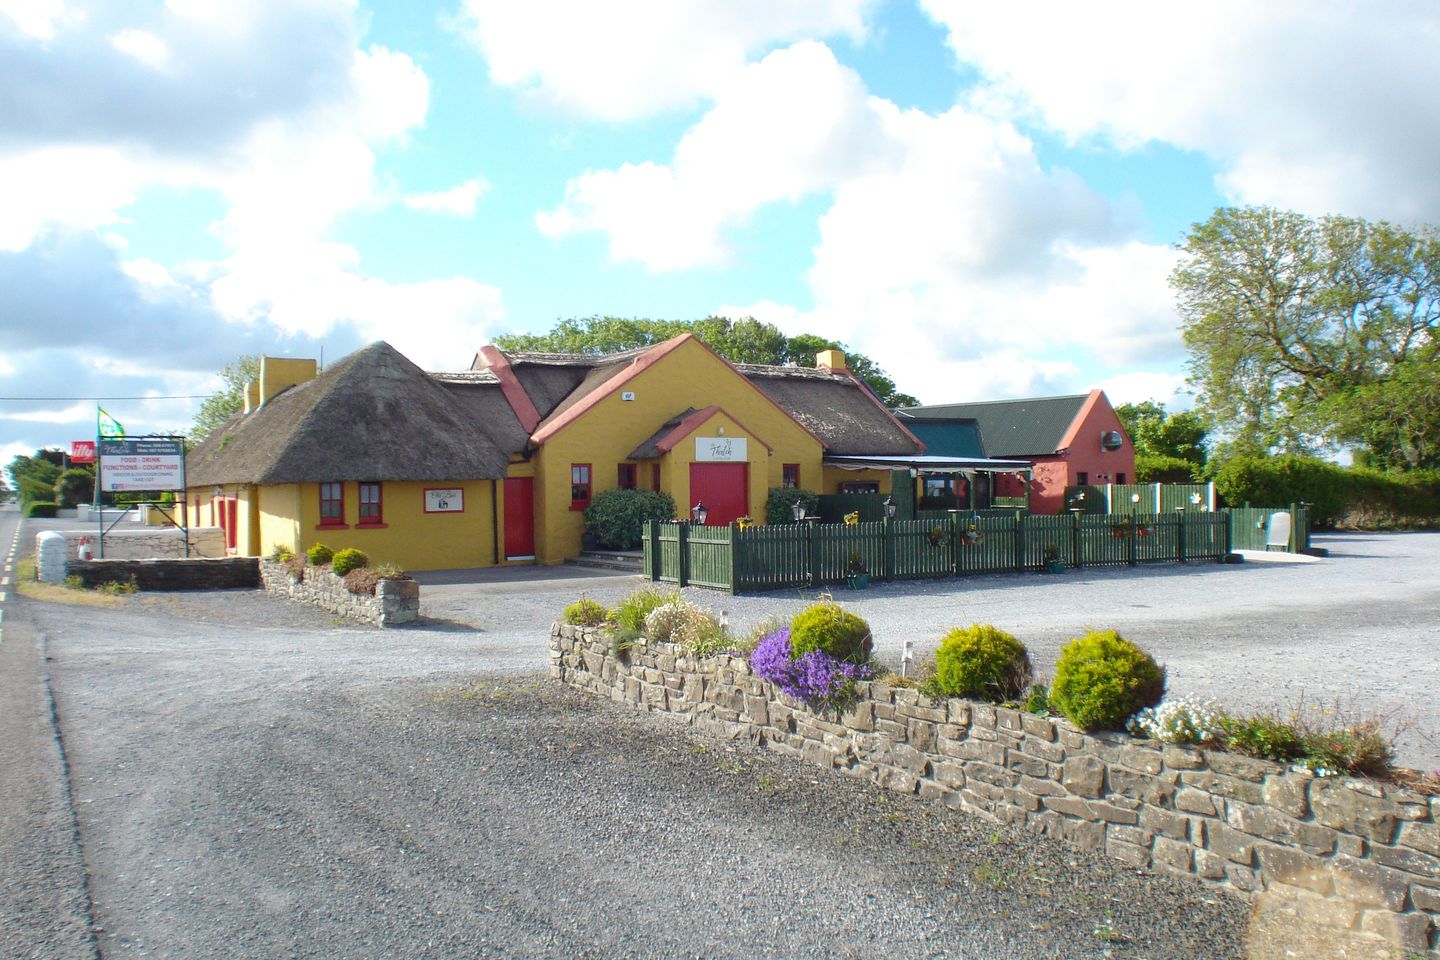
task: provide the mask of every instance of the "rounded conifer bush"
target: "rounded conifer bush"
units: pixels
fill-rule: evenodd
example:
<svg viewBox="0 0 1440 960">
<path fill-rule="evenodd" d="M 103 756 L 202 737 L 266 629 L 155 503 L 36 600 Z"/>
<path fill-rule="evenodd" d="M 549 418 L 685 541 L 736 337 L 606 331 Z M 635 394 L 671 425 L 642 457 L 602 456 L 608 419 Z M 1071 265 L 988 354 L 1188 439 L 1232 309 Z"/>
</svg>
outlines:
<svg viewBox="0 0 1440 960">
<path fill-rule="evenodd" d="M 332 561 L 334 553 L 329 547 L 323 544 L 317 543 L 308 548 L 306 555 L 307 562 L 312 566 L 321 566 Z"/>
<path fill-rule="evenodd" d="M 936 691 L 944 695 L 998 702 L 1018 699 L 1024 692 L 1032 677 L 1031 663 L 1024 645 L 1012 635 L 991 625 L 975 624 L 968 628 L 955 628 L 944 636 L 936 653 L 934 684 Z"/>
<path fill-rule="evenodd" d="M 1138 710 L 1159 704 L 1165 691 L 1165 672 L 1151 656 L 1113 630 L 1092 632 L 1071 641 L 1062 648 L 1048 702 L 1073 723 L 1084 730 L 1123 729 L 1127 719 Z"/>
<path fill-rule="evenodd" d="M 860 617 L 846 611 L 834 601 L 825 600 L 811 606 L 794 617 L 790 627 L 791 657 L 797 660 L 813 650 L 819 650 L 839 660 L 855 664 L 862 664 L 869 661 L 874 642 L 868 623 Z"/>
<path fill-rule="evenodd" d="M 331 561 L 333 573 L 342 577 L 355 570 L 370 566 L 370 559 L 364 552 L 356 548 L 345 548 L 334 554 Z"/>
</svg>

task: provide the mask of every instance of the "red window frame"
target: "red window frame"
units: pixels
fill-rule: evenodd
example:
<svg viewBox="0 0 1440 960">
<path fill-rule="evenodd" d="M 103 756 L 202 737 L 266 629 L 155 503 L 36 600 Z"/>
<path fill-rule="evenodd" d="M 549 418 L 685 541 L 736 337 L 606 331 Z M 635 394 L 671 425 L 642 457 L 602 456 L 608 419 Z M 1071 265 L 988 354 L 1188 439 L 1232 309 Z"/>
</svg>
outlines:
<svg viewBox="0 0 1440 960">
<path fill-rule="evenodd" d="M 797 463 L 787 463 L 782 465 L 782 487 L 796 489 L 800 488 L 800 465 Z"/>
<path fill-rule="evenodd" d="M 358 513 L 357 526 L 376 527 L 385 527 L 383 514 L 383 491 L 381 482 L 360 482 L 358 486 Z"/>
<path fill-rule="evenodd" d="M 320 521 L 317 527 L 326 528 L 337 528 L 346 527 L 344 508 L 344 482 L 320 482 L 319 487 Z"/>
<path fill-rule="evenodd" d="M 622 463 L 617 465 L 617 486 L 621 489 L 637 489 L 637 468 L 635 464 L 631 463 Z"/>
<path fill-rule="evenodd" d="M 588 504 L 591 498 L 592 484 L 592 465 L 588 463 L 572 463 L 571 468 L 571 481 L 572 495 L 571 510 L 583 510 Z"/>
</svg>

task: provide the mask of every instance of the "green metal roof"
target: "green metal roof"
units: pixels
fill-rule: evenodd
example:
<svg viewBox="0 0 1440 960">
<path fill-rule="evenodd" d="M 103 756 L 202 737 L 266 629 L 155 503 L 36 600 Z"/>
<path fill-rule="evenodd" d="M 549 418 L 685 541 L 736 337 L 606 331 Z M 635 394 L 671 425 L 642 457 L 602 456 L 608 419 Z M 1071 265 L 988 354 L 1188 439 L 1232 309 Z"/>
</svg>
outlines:
<svg viewBox="0 0 1440 960">
<path fill-rule="evenodd" d="M 985 454 L 981 436 L 977 422 L 970 419 L 959 420 L 947 419 L 919 419 L 901 418 L 906 427 L 925 444 L 927 454 L 939 456 L 966 458 L 984 458 Z"/>
<path fill-rule="evenodd" d="M 1088 398 L 1088 394 L 1068 396 L 907 407 L 897 410 L 902 422 L 918 433 L 914 425 L 925 420 L 976 421 L 982 439 L 985 457 L 1022 457 L 1054 454 L 1060 448 L 1063 438 Z M 921 440 L 929 440 L 921 433 Z"/>
</svg>

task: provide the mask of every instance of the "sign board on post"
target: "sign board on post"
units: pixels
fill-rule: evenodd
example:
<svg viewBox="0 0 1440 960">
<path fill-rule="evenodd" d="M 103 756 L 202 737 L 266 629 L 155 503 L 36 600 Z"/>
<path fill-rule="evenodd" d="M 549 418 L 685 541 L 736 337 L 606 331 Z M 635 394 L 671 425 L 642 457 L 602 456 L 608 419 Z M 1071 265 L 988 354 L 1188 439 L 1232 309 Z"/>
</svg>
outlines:
<svg viewBox="0 0 1440 960">
<path fill-rule="evenodd" d="M 121 439 L 101 438 L 99 442 L 100 480 L 101 489 L 107 491 L 170 491 L 184 489 L 183 465 L 184 457 L 183 440 L 168 438 L 146 439 Z"/>
<path fill-rule="evenodd" d="M 425 488 L 425 494 L 424 513 L 464 512 L 463 495 L 463 488 Z"/>
<path fill-rule="evenodd" d="M 695 462 L 742 462 L 748 460 L 748 439 L 743 437 L 734 438 L 728 437 L 696 437 Z"/>
<path fill-rule="evenodd" d="M 71 442 L 68 457 L 72 463 L 94 463 L 96 455 L 95 440 L 78 440 Z"/>
</svg>

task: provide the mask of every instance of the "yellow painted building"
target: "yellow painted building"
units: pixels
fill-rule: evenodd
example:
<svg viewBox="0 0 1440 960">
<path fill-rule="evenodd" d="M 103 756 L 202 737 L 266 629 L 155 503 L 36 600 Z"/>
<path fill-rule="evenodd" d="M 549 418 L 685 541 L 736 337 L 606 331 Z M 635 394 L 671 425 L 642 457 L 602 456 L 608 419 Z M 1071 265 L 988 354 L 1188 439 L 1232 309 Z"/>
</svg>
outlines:
<svg viewBox="0 0 1440 960">
<path fill-rule="evenodd" d="M 770 489 L 789 486 L 822 493 L 889 491 L 890 471 L 846 462 L 845 457 L 901 457 L 921 455 L 924 448 L 845 367 L 843 354 L 826 350 L 814 368 L 732 365 L 689 334 L 651 347 L 607 356 L 511 353 L 485 346 L 466 372 L 426 374 L 386 344 L 374 343 L 318 374 L 312 361 L 264 359 L 260 379 L 246 391 L 246 409 L 208 437 L 188 458 L 190 523 L 221 526 L 234 553 L 265 556 L 281 546 L 299 553 L 315 543 L 363 549 L 375 562 L 388 561 L 408 569 L 464 568 L 506 563 L 557 563 L 581 551 L 585 508 L 597 494 L 618 486 L 668 493 L 681 515 L 703 500 L 715 525 L 746 515 L 762 521 Z"/>
</svg>

